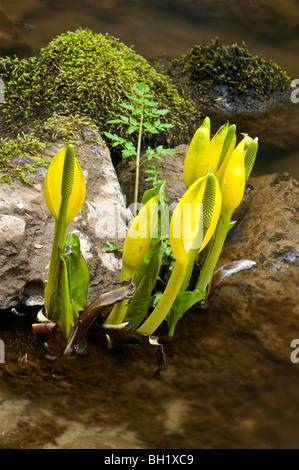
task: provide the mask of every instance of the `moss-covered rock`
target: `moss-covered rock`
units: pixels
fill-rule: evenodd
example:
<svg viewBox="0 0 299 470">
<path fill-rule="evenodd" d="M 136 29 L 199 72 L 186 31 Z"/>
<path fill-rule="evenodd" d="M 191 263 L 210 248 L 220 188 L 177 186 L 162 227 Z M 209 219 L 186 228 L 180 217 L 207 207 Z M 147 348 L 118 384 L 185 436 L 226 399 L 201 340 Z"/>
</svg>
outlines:
<svg viewBox="0 0 299 470">
<path fill-rule="evenodd" d="M 118 118 L 121 114 L 125 114 L 124 109 L 118 105 L 127 100 L 127 95 L 132 93 L 132 87 L 143 80 L 149 87 L 160 107 L 168 109 L 167 121 L 172 123 L 174 127 L 162 136 L 172 144 L 182 140 L 187 140 L 193 132 L 199 114 L 195 107 L 182 96 L 169 77 L 159 73 L 143 58 L 113 37 L 100 34 L 93 34 L 89 29 L 79 29 L 75 31 L 62 34 L 55 39 L 35 57 L 21 60 L 14 58 L 0 59 L 0 77 L 5 83 L 5 103 L 0 106 L 0 123 L 3 129 L 13 135 L 19 132 L 34 128 L 39 129 L 40 123 L 51 118 L 55 112 L 66 116 L 77 114 L 88 116 L 95 122 L 100 131 L 112 130 L 121 134 L 123 130 L 106 124 L 108 120 Z"/>
<path fill-rule="evenodd" d="M 176 84 L 180 85 L 184 91 L 189 93 L 194 103 L 203 110 L 209 108 L 218 106 L 224 110 L 255 113 L 264 111 L 270 103 L 280 101 L 289 96 L 291 78 L 275 62 L 267 61 L 264 57 L 251 55 L 246 47 L 235 44 L 228 46 L 219 45 L 218 37 L 209 44 L 197 45 L 180 57 L 169 61 L 163 60 L 155 64 L 158 70 L 162 71 L 170 76 Z"/>
</svg>

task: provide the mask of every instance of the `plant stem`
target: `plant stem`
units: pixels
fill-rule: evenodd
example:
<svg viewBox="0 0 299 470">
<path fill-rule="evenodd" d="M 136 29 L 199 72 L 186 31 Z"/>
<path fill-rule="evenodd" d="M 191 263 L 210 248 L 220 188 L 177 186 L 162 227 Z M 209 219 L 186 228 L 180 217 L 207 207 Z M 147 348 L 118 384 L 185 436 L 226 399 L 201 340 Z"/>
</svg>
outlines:
<svg viewBox="0 0 299 470">
<path fill-rule="evenodd" d="M 196 285 L 195 289 L 202 288 L 206 290 L 210 282 L 215 268 L 222 250 L 225 241 L 229 226 L 230 220 L 231 220 L 232 212 L 222 208 L 220 216 L 215 233 L 215 236 L 211 250 L 205 262 Z"/>
<path fill-rule="evenodd" d="M 142 94 L 142 110 L 140 120 L 138 139 L 137 146 L 136 164 L 135 179 L 134 202 L 134 210 L 133 214 L 135 218 L 137 214 L 138 193 L 139 185 L 139 177 L 140 159 L 141 147 L 142 131 L 143 127 L 144 109 L 144 97 Z"/>
<path fill-rule="evenodd" d="M 187 264 L 183 265 L 176 262 L 174 266 L 173 271 L 161 298 L 157 305 L 146 321 L 135 331 L 148 335 L 152 335 L 160 325 L 167 315 L 171 308 L 181 288 L 183 282 L 185 278 L 186 272 L 188 266 Z"/>
<path fill-rule="evenodd" d="M 51 317 L 52 312 L 47 302 L 51 294 L 55 288 L 55 284 L 57 277 L 57 271 L 59 268 L 59 261 L 58 248 L 62 248 L 60 249 L 63 250 L 64 246 L 67 227 L 66 223 L 66 219 L 69 198 L 62 198 L 60 208 L 58 219 L 55 222 L 54 236 L 51 257 L 48 278 L 47 283 L 45 289 L 45 299 L 46 317 L 50 319 L 48 315 Z"/>
<path fill-rule="evenodd" d="M 117 325 L 122 323 L 124 318 L 125 317 L 128 305 L 128 300 L 127 298 L 115 304 L 112 310 L 109 315 L 106 319 L 104 323 L 106 324 L 113 325 Z M 132 278 L 133 273 L 132 270 L 123 263 L 120 278 L 120 282 L 125 279 Z"/>
</svg>

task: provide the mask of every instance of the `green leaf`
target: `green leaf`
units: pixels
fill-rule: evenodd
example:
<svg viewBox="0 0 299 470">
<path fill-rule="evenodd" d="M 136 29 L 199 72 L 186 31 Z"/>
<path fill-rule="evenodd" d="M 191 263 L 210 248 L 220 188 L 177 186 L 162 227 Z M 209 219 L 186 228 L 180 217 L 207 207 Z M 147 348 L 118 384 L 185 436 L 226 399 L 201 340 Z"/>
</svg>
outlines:
<svg viewBox="0 0 299 470">
<path fill-rule="evenodd" d="M 142 107 L 143 100 L 144 99 L 133 96 L 128 96 L 129 99 L 141 105 Z"/>
<path fill-rule="evenodd" d="M 71 303 L 69 288 L 68 263 L 68 259 L 62 253 L 61 249 L 58 249 L 59 264 L 59 268 L 54 295 L 54 310 L 53 321 L 57 323 L 61 331 L 66 339 L 68 339 L 70 335 L 72 327 L 77 319 L 77 315 L 74 315 L 73 309 Z"/>
<path fill-rule="evenodd" d="M 164 123 L 160 125 L 159 128 L 162 129 L 162 128 L 164 129 L 168 129 L 173 127 L 173 125 L 169 123 Z"/>
<path fill-rule="evenodd" d="M 150 90 L 149 86 L 144 83 L 145 82 L 141 82 L 139 83 L 133 87 L 133 90 L 138 94 L 142 96 L 143 94 L 148 92 Z"/>
<path fill-rule="evenodd" d="M 164 109 L 157 109 L 156 112 L 157 115 L 166 115 L 169 111 L 170 110 Z"/>
<path fill-rule="evenodd" d="M 120 106 L 130 111 L 134 111 L 134 109 L 135 109 L 133 105 L 125 103 L 120 103 Z"/>
<path fill-rule="evenodd" d="M 121 118 L 121 122 L 125 123 L 126 124 L 130 123 L 129 122 L 129 118 L 127 116 L 121 115 L 120 118 Z"/>
<path fill-rule="evenodd" d="M 158 153 L 163 153 L 161 154 L 165 155 L 163 154 L 172 155 L 176 152 L 175 151 L 171 149 L 167 149 L 163 147 L 163 149 Z"/>
<path fill-rule="evenodd" d="M 161 267 L 163 252 L 163 244 L 162 240 L 158 239 L 159 240 L 153 240 L 151 243 L 147 253 L 142 263 L 135 273 L 134 275 L 133 282 L 136 287 L 138 287 L 148 268 L 150 261 L 155 253 L 155 265 L 153 273 L 153 287 L 155 283 Z"/>
<path fill-rule="evenodd" d="M 228 230 L 227 231 L 231 230 L 237 222 L 235 219 L 235 221 L 231 220 L 228 225 Z"/>
<path fill-rule="evenodd" d="M 78 236 L 74 233 L 66 235 L 65 248 L 64 253 L 67 254 L 68 260 L 68 271 L 69 287 L 70 297 L 73 308 L 77 313 L 83 310 L 86 302 L 90 278 L 88 268 L 84 258 L 80 250 L 80 242 Z"/>
<path fill-rule="evenodd" d="M 128 306 L 124 322 L 129 322 L 129 324 L 126 328 L 130 330 L 136 330 L 141 323 L 144 319 L 148 311 L 149 305 L 151 300 L 151 296 L 153 285 L 153 275 L 155 264 L 155 254 L 153 254 L 145 274 L 142 279 L 133 296 L 131 301 Z"/>
<path fill-rule="evenodd" d="M 118 140 L 121 138 L 116 134 L 112 134 L 108 132 L 104 132 L 104 135 L 110 139 L 113 140 Z"/>
<path fill-rule="evenodd" d="M 167 320 L 169 331 L 169 335 L 173 336 L 175 328 L 177 323 L 182 317 L 186 312 L 188 310 L 196 303 L 205 297 L 205 290 L 201 288 L 193 291 L 180 292 L 177 297 L 171 308 L 170 312 L 168 315 Z"/>
<path fill-rule="evenodd" d="M 161 170 L 157 170 L 155 166 L 154 168 L 146 170 L 144 171 L 148 173 L 158 175 L 156 174 L 161 174 L 162 172 Z"/>
<path fill-rule="evenodd" d="M 109 120 L 108 123 L 111 124 L 117 124 L 122 123 L 124 122 L 120 119 L 112 119 L 114 120 Z"/>
<path fill-rule="evenodd" d="M 102 249 L 102 251 L 107 252 L 121 252 L 121 245 L 114 245 L 116 244 L 112 241 L 106 241 L 107 247 Z"/>
<path fill-rule="evenodd" d="M 132 157 L 137 154 L 135 152 L 134 154 L 131 150 L 127 150 L 126 149 L 122 150 L 122 158 L 125 159 L 131 157 Z"/>
<path fill-rule="evenodd" d="M 141 203 L 145 205 L 151 198 L 159 194 L 160 194 L 160 199 L 161 203 L 163 201 L 165 196 L 166 180 L 164 180 L 158 187 L 152 188 L 149 189 L 144 192 Z"/>
<path fill-rule="evenodd" d="M 127 131 L 130 136 L 132 133 L 137 131 L 139 129 L 135 126 L 131 125 L 130 127 L 129 125 L 128 131 Z"/>
<path fill-rule="evenodd" d="M 139 124 L 137 120 L 133 117 L 131 116 L 129 119 L 129 121 L 132 126 L 136 126 L 138 129 Z"/>
<path fill-rule="evenodd" d="M 146 99 L 145 101 L 145 105 L 152 107 L 156 107 L 158 104 L 158 102 L 154 101 L 153 101 Z"/>
<path fill-rule="evenodd" d="M 154 133 L 158 133 L 158 130 L 149 122 L 145 122 L 144 121 L 143 126 L 146 130 L 147 131 L 154 134 Z"/>
</svg>

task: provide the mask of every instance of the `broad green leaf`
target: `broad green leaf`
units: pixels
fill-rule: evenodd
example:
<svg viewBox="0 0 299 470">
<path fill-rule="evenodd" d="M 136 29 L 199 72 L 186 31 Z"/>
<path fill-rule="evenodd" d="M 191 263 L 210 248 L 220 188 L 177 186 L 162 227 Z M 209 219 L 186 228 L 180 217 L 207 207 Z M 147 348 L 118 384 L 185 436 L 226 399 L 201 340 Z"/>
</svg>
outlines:
<svg viewBox="0 0 299 470">
<path fill-rule="evenodd" d="M 78 236 L 72 233 L 67 235 L 66 237 L 64 254 L 68 257 L 68 278 L 70 298 L 73 307 L 76 312 L 79 312 L 83 310 L 86 302 L 90 278 L 88 268 L 80 249 L 80 242 Z"/>
<path fill-rule="evenodd" d="M 136 330 L 143 320 L 147 313 L 151 299 L 151 295 L 153 286 L 153 275 L 155 264 L 155 254 L 153 254 L 145 274 L 142 279 L 132 298 L 132 299 L 128 306 L 124 322 L 130 322 L 126 328 L 130 330 Z"/>
<path fill-rule="evenodd" d="M 160 194 L 160 202 L 163 202 L 165 198 L 165 192 L 166 184 L 166 180 L 164 180 L 160 185 L 154 188 L 151 188 L 145 191 L 142 198 L 141 204 L 146 204 L 151 198 Z M 161 199 L 162 197 L 162 201 Z"/>
<path fill-rule="evenodd" d="M 188 310 L 196 303 L 201 300 L 205 297 L 205 289 L 196 289 L 198 290 L 190 291 L 180 292 L 175 300 L 167 317 L 167 319 L 169 330 L 169 335 L 172 336 L 174 332 L 177 323 L 184 314 Z"/>
<path fill-rule="evenodd" d="M 160 239 L 159 241 L 153 241 L 150 246 L 148 251 L 141 265 L 135 273 L 133 278 L 133 282 L 136 287 L 138 287 L 147 270 L 153 256 L 155 254 L 155 264 L 153 274 L 153 279 L 156 279 L 160 270 L 162 260 L 163 250 L 163 243 Z M 155 280 L 153 280 L 153 285 L 155 284 Z"/>
<path fill-rule="evenodd" d="M 67 261 L 66 257 L 62 253 L 59 248 L 59 270 L 57 278 L 56 287 L 54 293 L 54 310 L 53 321 L 57 323 L 61 331 L 67 340 L 70 335 L 72 327 L 76 320 L 71 303 L 69 292 L 69 287 L 68 272 Z"/>
</svg>

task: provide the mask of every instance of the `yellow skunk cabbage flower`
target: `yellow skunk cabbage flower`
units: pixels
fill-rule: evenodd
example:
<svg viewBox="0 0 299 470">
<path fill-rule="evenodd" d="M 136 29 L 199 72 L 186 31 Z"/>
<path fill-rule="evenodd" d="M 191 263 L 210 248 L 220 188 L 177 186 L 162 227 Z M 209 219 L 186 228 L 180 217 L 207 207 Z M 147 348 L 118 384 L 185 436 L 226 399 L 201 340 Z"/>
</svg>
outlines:
<svg viewBox="0 0 299 470">
<path fill-rule="evenodd" d="M 56 314 L 55 309 L 54 294 L 57 287 L 57 282 L 60 263 L 59 253 L 63 252 L 65 241 L 67 226 L 79 212 L 81 210 L 85 196 L 85 186 L 83 174 L 81 167 L 75 157 L 74 146 L 68 145 L 57 152 L 50 164 L 47 171 L 44 183 L 44 195 L 47 206 L 49 210 L 55 219 L 55 224 L 53 244 L 47 283 L 45 288 L 44 301 L 45 316 L 49 319 L 55 319 Z"/>
<path fill-rule="evenodd" d="M 176 260 L 171 276 L 160 300 L 154 310 L 137 331 L 149 335 L 153 334 L 165 318 L 170 310 L 186 278 L 190 269 L 193 265 L 198 252 L 206 245 L 211 238 L 217 225 L 221 207 L 221 194 L 219 184 L 217 178 L 212 173 L 208 173 L 205 177 L 199 179 L 190 186 L 174 210 L 170 226 L 169 239 L 172 252 Z"/>
<path fill-rule="evenodd" d="M 219 179 L 222 196 L 222 206 L 218 224 L 216 229 L 212 247 L 201 271 L 198 281 L 196 285 L 196 289 L 202 288 L 206 289 L 210 282 L 215 268 L 225 241 L 231 220 L 232 214 L 241 202 L 244 194 L 245 186 L 247 180 L 251 172 L 255 159 L 258 147 L 258 143 L 257 139 L 253 139 L 246 135 L 229 156 L 222 163 L 215 176 Z"/>
<path fill-rule="evenodd" d="M 56 221 L 58 218 L 61 204 L 63 188 L 62 185 L 62 178 L 64 165 L 67 152 L 67 147 L 62 147 L 53 158 L 48 168 L 44 183 L 44 195 L 47 206 L 50 212 L 55 217 Z M 67 174 L 65 178 L 72 179 L 73 184 L 69 194 L 68 206 L 66 216 L 66 224 L 68 225 L 76 216 L 81 210 L 85 197 L 85 192 L 86 192 L 83 173 L 81 168 L 75 156 L 68 172 L 72 172 L 72 178 Z M 73 151 L 72 146 L 68 146 L 69 150 L 68 154 Z M 67 179 L 64 185 L 67 189 Z"/>
<path fill-rule="evenodd" d="M 236 129 L 236 125 L 230 125 L 227 123 L 218 130 L 210 141 L 210 122 L 209 118 L 205 118 L 204 122 L 196 132 L 187 151 L 184 164 L 184 182 L 187 189 L 188 187 L 199 178 L 205 176 L 209 170 L 214 174 L 219 169 L 223 162 L 232 151 L 235 145 L 236 141 L 235 133 Z"/>
<path fill-rule="evenodd" d="M 160 195 L 158 194 L 150 199 L 141 209 L 140 211 L 134 219 L 130 227 L 123 246 L 123 260 L 122 258 L 123 265 L 121 277 L 121 280 L 127 277 L 131 277 L 141 264 L 149 248 L 153 234 L 158 222 L 158 206 Z"/>
<path fill-rule="evenodd" d="M 197 164 L 209 143 L 210 141 L 210 120 L 207 116 L 203 122 L 201 126 L 197 130 L 194 135 L 189 146 L 185 159 L 184 166 L 183 175 L 184 179 L 184 183 L 187 189 L 195 180 L 195 176 L 197 172 Z"/>
<path fill-rule="evenodd" d="M 181 199 L 174 210 L 170 225 L 170 231 L 169 235 L 171 248 L 174 256 L 176 260 L 183 264 L 188 263 L 188 253 L 193 250 L 197 252 L 205 247 L 214 233 L 218 220 L 220 214 L 222 198 L 219 183 L 214 174 L 209 173 L 204 177 L 200 178 L 190 186 Z"/>
<path fill-rule="evenodd" d="M 238 145 L 233 152 L 230 157 L 225 167 L 221 181 L 221 188 L 223 204 L 224 208 L 232 212 L 236 209 L 240 203 L 243 197 L 245 188 L 245 166 L 244 162 L 246 151 L 245 147 L 246 139 L 245 137 Z"/>
<path fill-rule="evenodd" d="M 160 198 L 159 194 L 150 199 L 141 209 L 140 211 L 134 219 L 130 227 L 123 246 L 122 268 L 120 278 L 122 280 L 132 277 L 143 261 L 147 253 L 154 235 L 155 229 L 158 223 L 158 203 Z M 118 325 L 122 323 L 126 314 L 128 301 L 124 300 L 121 302 L 116 304 L 113 308 L 110 314 L 105 321 L 103 325 Z"/>
</svg>

